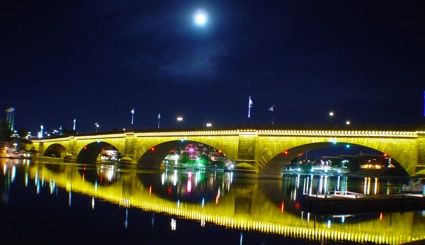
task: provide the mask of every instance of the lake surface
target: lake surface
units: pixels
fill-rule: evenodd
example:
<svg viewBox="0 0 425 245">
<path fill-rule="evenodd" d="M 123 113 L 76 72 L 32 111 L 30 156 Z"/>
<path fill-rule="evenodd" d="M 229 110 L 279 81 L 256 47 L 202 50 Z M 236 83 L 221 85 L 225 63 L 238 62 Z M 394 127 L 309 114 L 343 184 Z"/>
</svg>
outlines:
<svg viewBox="0 0 425 245">
<path fill-rule="evenodd" d="M 335 190 L 356 192 L 369 195 L 398 193 L 408 180 L 404 179 L 352 178 L 341 176 L 286 176 L 281 180 L 263 180 L 236 178 L 231 172 L 149 171 L 133 168 L 120 168 L 116 165 L 98 164 L 53 163 L 25 160 L 4 159 L 0 160 L 1 173 L 0 188 L 2 200 L 0 204 L 1 244 L 36 242 L 47 244 L 69 243 L 96 244 L 280 244 L 356 244 L 360 243 L 399 244 L 415 241 L 425 241 L 425 211 L 421 210 L 398 213 L 337 214 L 319 215 L 302 211 L 302 193 L 328 193 Z"/>
</svg>

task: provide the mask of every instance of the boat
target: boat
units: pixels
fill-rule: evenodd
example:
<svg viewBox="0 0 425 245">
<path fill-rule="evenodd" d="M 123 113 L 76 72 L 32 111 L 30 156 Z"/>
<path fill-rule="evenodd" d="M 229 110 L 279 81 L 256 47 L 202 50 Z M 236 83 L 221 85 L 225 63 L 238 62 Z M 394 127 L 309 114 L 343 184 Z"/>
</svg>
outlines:
<svg viewBox="0 0 425 245">
<path fill-rule="evenodd" d="M 424 194 L 425 196 L 425 178 L 418 178 L 415 180 L 411 180 L 409 184 L 410 185 L 403 185 L 402 188 L 401 192 L 406 193 L 417 193 Z"/>
<path fill-rule="evenodd" d="M 313 195 L 307 194 L 303 196 L 302 203 L 302 210 L 318 214 L 336 214 L 357 213 L 380 212 L 394 212 L 418 210 L 425 210 L 425 195 L 413 193 L 401 193 L 389 195 L 374 195 L 374 196 L 351 192 L 346 192 L 342 193 L 335 193 L 328 195 L 323 194 L 317 195 Z"/>
</svg>

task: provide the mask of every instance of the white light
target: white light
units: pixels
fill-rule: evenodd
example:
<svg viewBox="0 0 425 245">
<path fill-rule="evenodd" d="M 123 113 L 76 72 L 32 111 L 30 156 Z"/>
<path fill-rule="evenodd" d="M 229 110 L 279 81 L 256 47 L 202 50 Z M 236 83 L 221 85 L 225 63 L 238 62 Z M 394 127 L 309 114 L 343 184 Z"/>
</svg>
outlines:
<svg viewBox="0 0 425 245">
<path fill-rule="evenodd" d="M 194 20 L 195 24 L 200 25 L 198 26 L 202 26 L 206 24 L 208 17 L 207 13 L 204 10 L 200 9 L 196 11 L 194 15 Z"/>
<path fill-rule="evenodd" d="M 171 219 L 171 230 L 174 231 L 176 230 L 176 220 L 175 219 Z"/>
<path fill-rule="evenodd" d="M 183 117 L 179 116 L 178 118 L 177 116 L 177 121 L 183 121 Z"/>
<path fill-rule="evenodd" d="M 334 116 L 334 114 L 335 113 L 331 112 L 330 111 L 329 116 L 333 117 L 331 116 Z"/>
<path fill-rule="evenodd" d="M 350 121 L 346 121 L 346 125 L 350 125 L 352 123 Z"/>
<path fill-rule="evenodd" d="M 208 127 L 212 127 L 212 123 L 206 123 L 207 128 Z"/>
</svg>

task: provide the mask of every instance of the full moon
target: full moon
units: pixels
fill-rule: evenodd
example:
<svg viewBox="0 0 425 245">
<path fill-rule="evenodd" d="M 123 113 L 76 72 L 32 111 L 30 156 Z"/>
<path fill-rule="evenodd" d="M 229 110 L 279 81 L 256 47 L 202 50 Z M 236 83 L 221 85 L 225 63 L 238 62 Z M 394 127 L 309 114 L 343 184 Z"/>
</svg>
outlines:
<svg viewBox="0 0 425 245">
<path fill-rule="evenodd" d="M 207 13 L 203 10 L 197 10 L 194 15 L 194 20 L 195 24 L 200 25 L 200 26 L 205 25 L 206 21 L 207 23 L 207 17 L 208 19 Z"/>
</svg>

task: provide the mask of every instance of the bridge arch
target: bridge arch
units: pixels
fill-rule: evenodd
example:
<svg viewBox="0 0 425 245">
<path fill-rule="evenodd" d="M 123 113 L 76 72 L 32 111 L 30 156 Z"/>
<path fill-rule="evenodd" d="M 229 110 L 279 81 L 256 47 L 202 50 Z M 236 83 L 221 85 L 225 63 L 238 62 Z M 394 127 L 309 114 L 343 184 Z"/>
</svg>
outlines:
<svg viewBox="0 0 425 245">
<path fill-rule="evenodd" d="M 178 149 L 183 150 L 187 145 L 192 144 L 194 145 L 198 144 L 202 144 L 208 147 L 216 149 L 221 151 L 222 150 L 209 145 L 202 142 L 189 140 L 172 140 L 170 141 L 164 142 L 150 147 L 148 150 L 144 152 L 138 160 L 137 164 L 139 167 L 151 169 L 159 169 L 162 162 L 164 158 L 174 150 Z M 222 153 L 227 157 L 226 152 Z"/>
<path fill-rule="evenodd" d="M 380 147 L 380 144 L 374 144 L 360 143 L 353 140 L 345 140 L 331 141 L 328 139 L 327 141 L 317 142 L 306 142 L 303 144 L 294 145 L 286 148 L 282 148 L 271 157 L 260 171 L 260 177 L 268 177 L 280 175 L 283 169 L 287 163 L 294 159 L 302 153 L 334 146 L 336 144 L 340 145 L 343 144 L 347 144 L 355 146 L 359 146 L 371 149 L 386 154 L 394 160 L 393 162 L 396 167 L 399 167 L 404 170 L 408 173 L 409 166 L 407 166 L 407 163 L 403 157 L 408 157 L 402 154 L 399 154 L 400 149 L 393 149 L 385 144 L 385 147 Z M 395 157 L 390 153 L 395 153 L 396 157 Z"/>
<path fill-rule="evenodd" d="M 50 145 L 49 145 L 46 150 L 45 150 L 43 155 L 46 156 L 53 156 L 59 158 L 62 156 L 62 153 L 66 153 L 67 151 L 66 147 L 61 144 L 57 143 L 55 143 Z"/>
<path fill-rule="evenodd" d="M 115 150 L 120 151 L 115 146 L 109 143 L 102 141 L 97 141 L 88 144 L 82 147 L 78 154 L 76 161 L 78 163 L 96 163 L 97 160 L 100 153 L 106 148 L 111 148 Z"/>
</svg>

